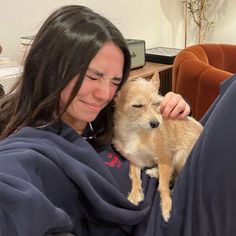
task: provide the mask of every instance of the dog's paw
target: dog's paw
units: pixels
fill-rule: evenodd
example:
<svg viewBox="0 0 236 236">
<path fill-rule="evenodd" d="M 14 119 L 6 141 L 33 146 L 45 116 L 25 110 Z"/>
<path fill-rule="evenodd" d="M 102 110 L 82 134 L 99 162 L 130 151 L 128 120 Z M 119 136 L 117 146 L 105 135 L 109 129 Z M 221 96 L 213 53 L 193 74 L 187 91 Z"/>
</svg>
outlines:
<svg viewBox="0 0 236 236">
<path fill-rule="evenodd" d="M 156 167 L 148 169 L 144 172 L 151 177 L 158 178 L 159 178 L 159 172 L 158 167 Z"/>
<path fill-rule="evenodd" d="M 144 194 L 142 193 L 138 193 L 134 194 L 130 193 L 128 197 L 128 200 L 135 205 L 137 205 L 144 200 Z"/>
<path fill-rule="evenodd" d="M 168 198 L 163 199 L 161 203 L 162 214 L 165 221 L 165 222 L 169 222 L 167 221 L 169 220 L 172 206 L 172 199 L 168 197 Z"/>
</svg>

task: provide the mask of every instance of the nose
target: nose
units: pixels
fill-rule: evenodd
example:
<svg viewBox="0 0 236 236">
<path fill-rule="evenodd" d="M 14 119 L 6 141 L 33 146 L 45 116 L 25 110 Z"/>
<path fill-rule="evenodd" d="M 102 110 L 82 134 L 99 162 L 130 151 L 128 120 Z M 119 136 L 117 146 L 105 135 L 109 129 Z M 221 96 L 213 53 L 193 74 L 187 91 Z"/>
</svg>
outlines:
<svg viewBox="0 0 236 236">
<path fill-rule="evenodd" d="M 159 125 L 159 121 L 157 120 L 153 120 L 149 122 L 149 123 L 152 129 L 153 128 L 157 128 Z"/>
<path fill-rule="evenodd" d="M 98 86 L 95 93 L 95 97 L 100 100 L 104 101 L 108 101 L 112 99 L 114 95 L 115 92 L 113 93 L 111 86 L 109 82 L 110 81 L 105 81 L 107 82 L 104 82 Z"/>
</svg>

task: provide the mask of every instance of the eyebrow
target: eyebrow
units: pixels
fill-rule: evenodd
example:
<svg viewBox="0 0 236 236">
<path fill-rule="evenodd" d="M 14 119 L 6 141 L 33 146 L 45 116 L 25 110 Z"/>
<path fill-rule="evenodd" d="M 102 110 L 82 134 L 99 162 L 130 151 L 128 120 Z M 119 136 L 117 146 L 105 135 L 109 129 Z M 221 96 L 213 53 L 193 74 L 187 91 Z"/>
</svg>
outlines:
<svg viewBox="0 0 236 236">
<path fill-rule="evenodd" d="M 101 72 L 97 70 L 92 68 L 88 68 L 88 71 L 90 71 L 98 76 L 104 77 L 104 74 Z"/>
<path fill-rule="evenodd" d="M 88 68 L 88 72 L 89 71 L 95 74 L 96 76 L 103 77 L 105 76 L 104 73 L 101 72 L 93 68 Z M 119 81 L 123 80 L 122 79 L 122 77 L 115 77 L 113 78 L 112 79 L 112 80 Z"/>
</svg>

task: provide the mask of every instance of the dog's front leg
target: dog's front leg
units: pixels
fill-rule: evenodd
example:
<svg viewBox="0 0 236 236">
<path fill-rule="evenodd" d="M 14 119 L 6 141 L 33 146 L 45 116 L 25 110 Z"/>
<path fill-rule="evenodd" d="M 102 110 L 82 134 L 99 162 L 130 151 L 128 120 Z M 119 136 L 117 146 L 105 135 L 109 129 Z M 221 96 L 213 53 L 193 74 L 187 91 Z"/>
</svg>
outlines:
<svg viewBox="0 0 236 236">
<path fill-rule="evenodd" d="M 143 202 L 144 196 L 142 188 L 141 173 L 141 168 L 137 166 L 133 165 L 135 164 L 130 163 L 130 171 L 129 173 L 131 181 L 131 191 L 128 196 L 128 200 L 137 206 L 142 200 Z"/>
<path fill-rule="evenodd" d="M 171 157 L 167 156 L 166 155 L 163 159 L 159 157 L 159 161 L 158 165 L 159 171 L 159 188 L 161 204 L 161 208 L 163 217 L 166 222 L 169 220 L 170 216 L 171 209 L 172 207 L 172 203 L 171 194 L 169 186 L 171 178 L 173 173 L 173 169 L 171 161 Z"/>
</svg>

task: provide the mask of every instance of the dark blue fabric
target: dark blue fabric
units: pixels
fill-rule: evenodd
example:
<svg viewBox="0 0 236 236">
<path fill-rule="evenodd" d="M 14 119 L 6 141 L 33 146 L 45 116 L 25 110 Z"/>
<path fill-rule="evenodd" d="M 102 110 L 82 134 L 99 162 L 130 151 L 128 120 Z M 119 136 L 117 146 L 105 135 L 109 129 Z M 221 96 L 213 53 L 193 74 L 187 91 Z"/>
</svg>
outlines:
<svg viewBox="0 0 236 236">
<path fill-rule="evenodd" d="M 131 188 L 128 174 L 129 164 L 127 160 L 119 156 L 110 145 L 94 148 L 67 125 L 63 125 L 62 131 L 58 133 L 58 129 L 52 126 L 44 129 L 24 128 L 15 134 L 0 142 L 0 235 L 7 236 L 41 236 L 46 233 L 71 232 L 79 236 L 85 235 L 108 236 L 106 235 L 119 236 L 129 235 L 138 236 L 209 236 L 235 235 L 236 229 L 236 186 L 235 182 L 236 176 L 236 128 L 235 124 L 236 116 L 235 104 L 236 98 L 236 84 L 234 76 L 222 85 L 221 94 L 203 120 L 205 127 L 174 187 L 173 194 L 173 207 L 170 221 L 166 224 L 161 217 L 157 182 L 154 178 L 148 178 L 143 172 L 142 177 L 145 196 L 144 202 L 138 206 L 132 205 L 127 199 L 127 195 Z"/>
<path fill-rule="evenodd" d="M 235 75 L 222 84 L 220 95 L 206 116 L 203 120 L 205 124 L 204 130 L 188 159 L 186 164 L 179 177 L 174 188 L 173 197 L 173 204 L 172 215 L 168 223 L 165 228 L 165 235 L 170 236 L 236 236 L 236 206 L 235 202 L 236 196 L 236 186 L 235 182 L 236 176 L 236 111 L 235 107 L 236 99 L 236 77 Z"/>
<path fill-rule="evenodd" d="M 110 145 L 101 147 L 96 151 L 92 146 L 65 124 L 61 133 L 57 135 L 58 131 L 52 127 L 41 130 L 28 127 L 24 128 L 17 133 L 0 142 L 0 225 L 1 235 L 41 236 L 46 232 L 72 232 L 78 235 L 153 235 L 155 229 L 146 219 L 150 218 L 150 211 L 154 197 L 158 198 L 155 179 L 150 179 L 143 175 L 143 183 L 146 195 L 145 201 L 139 206 L 132 205 L 127 199 L 127 195 L 130 190 L 130 183 L 128 175 L 129 167 L 128 161 L 116 154 Z M 155 207 L 151 212 L 156 217 L 160 217 L 158 205 L 155 201 Z"/>
</svg>

